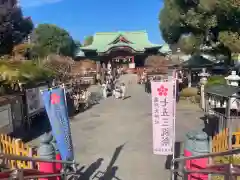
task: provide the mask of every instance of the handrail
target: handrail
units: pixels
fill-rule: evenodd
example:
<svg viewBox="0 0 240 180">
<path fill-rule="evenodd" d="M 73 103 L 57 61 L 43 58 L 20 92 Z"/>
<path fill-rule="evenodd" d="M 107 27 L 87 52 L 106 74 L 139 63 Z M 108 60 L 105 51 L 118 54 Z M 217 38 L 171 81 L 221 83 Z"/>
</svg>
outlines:
<svg viewBox="0 0 240 180">
<path fill-rule="evenodd" d="M 209 157 L 214 157 L 218 156 L 231 155 L 238 153 L 240 153 L 240 148 L 238 149 L 234 149 L 222 152 L 214 153 L 210 153 L 202 155 L 190 156 L 191 157 L 176 158 L 172 160 L 172 163 L 176 162 L 189 160 L 196 159 L 204 158 Z"/>
<path fill-rule="evenodd" d="M 0 153 L 0 159 L 16 160 L 23 161 L 41 162 L 57 163 L 68 164 L 77 164 L 76 162 L 72 161 L 55 160 L 46 159 L 44 158 L 28 157 L 16 155 L 13 155 Z"/>
<path fill-rule="evenodd" d="M 63 171 L 59 173 L 48 173 L 38 174 L 42 172 L 35 171 L 37 172 L 34 171 L 34 173 L 28 175 L 24 175 L 23 171 L 26 171 L 23 169 L 12 169 L 14 170 L 2 172 L 5 173 L 9 173 L 9 176 L 14 177 L 18 177 L 19 180 L 29 179 L 42 178 L 52 177 L 56 177 L 61 176 L 59 177 L 64 177 L 69 176 L 67 175 L 72 175 L 76 174 L 76 170 L 74 168 L 74 171 L 67 172 L 66 169 L 63 169 Z M 77 163 L 73 161 L 54 160 L 42 158 L 30 157 L 26 157 L 17 155 L 13 155 L 0 153 L 0 159 L 14 160 L 19 161 L 26 161 L 39 162 L 58 163 L 64 164 L 67 165 L 77 165 Z M 8 178 L 1 178 L 1 180 L 10 179 Z M 65 179 L 67 178 L 63 178 Z M 35 176 L 34 174 L 35 173 Z"/>
<path fill-rule="evenodd" d="M 60 177 L 66 177 L 70 175 L 76 175 L 76 172 L 69 172 L 53 173 L 39 173 L 38 171 L 34 172 L 37 174 L 35 176 L 33 172 L 30 174 L 23 175 L 25 174 L 24 169 L 15 169 L 10 171 L 4 172 L 1 173 L 8 173 L 9 177 L 0 178 L 2 180 L 9 180 L 9 178 L 16 179 L 17 176 L 19 180 L 30 179 L 43 178 Z"/>
<path fill-rule="evenodd" d="M 220 156 L 233 155 L 239 153 L 240 153 L 240 148 L 238 149 L 232 149 L 227 151 L 214 153 L 208 153 L 208 154 L 192 156 L 188 157 L 176 158 L 172 159 L 171 166 L 171 168 L 172 180 L 174 180 L 175 176 L 175 172 L 176 173 L 181 171 L 188 174 L 194 173 L 197 174 L 219 174 L 223 175 L 228 179 L 232 179 L 231 177 L 233 176 L 240 175 L 240 171 L 239 166 L 234 166 L 231 161 L 229 164 L 219 165 L 214 165 L 209 167 L 209 169 L 191 170 L 189 170 L 184 166 L 182 170 L 175 169 L 175 163 L 178 162 L 184 162 L 188 160 L 198 159 L 205 158 Z M 237 171 L 236 169 L 237 167 Z"/>
</svg>

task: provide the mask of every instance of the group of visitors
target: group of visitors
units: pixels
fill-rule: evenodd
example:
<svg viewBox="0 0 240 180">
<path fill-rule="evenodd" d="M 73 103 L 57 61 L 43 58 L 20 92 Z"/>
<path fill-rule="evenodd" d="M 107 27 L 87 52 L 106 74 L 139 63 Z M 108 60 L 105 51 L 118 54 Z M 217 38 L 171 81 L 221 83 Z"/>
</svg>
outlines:
<svg viewBox="0 0 240 180">
<path fill-rule="evenodd" d="M 148 77 L 145 72 L 144 74 L 145 71 L 144 70 L 141 76 L 140 76 L 142 81 L 145 86 L 145 92 L 149 94 L 151 94 L 151 82 L 154 81 L 158 81 L 160 80 L 161 82 L 161 78 L 159 79 L 160 78 L 156 76 Z M 180 95 L 180 91 L 181 91 L 183 86 L 182 75 L 181 71 L 179 71 L 177 77 L 178 77 L 176 81 L 176 100 L 178 103 Z M 139 82 L 139 84 L 143 84 L 141 83 Z"/>
<path fill-rule="evenodd" d="M 106 98 L 110 95 L 111 95 L 117 99 L 124 99 L 125 97 L 126 91 L 126 87 L 125 83 L 121 82 L 120 84 L 119 79 L 119 78 L 122 74 L 122 69 L 121 67 L 113 68 L 112 67 L 110 63 L 109 63 L 105 72 L 105 77 L 103 83 L 101 84 L 102 86 L 102 93 L 104 98 Z"/>
<path fill-rule="evenodd" d="M 145 92 L 148 92 L 146 93 L 151 94 L 151 81 L 157 81 L 161 80 L 161 78 L 156 76 L 151 76 L 153 77 L 148 77 L 146 78 L 145 87 Z"/>
</svg>

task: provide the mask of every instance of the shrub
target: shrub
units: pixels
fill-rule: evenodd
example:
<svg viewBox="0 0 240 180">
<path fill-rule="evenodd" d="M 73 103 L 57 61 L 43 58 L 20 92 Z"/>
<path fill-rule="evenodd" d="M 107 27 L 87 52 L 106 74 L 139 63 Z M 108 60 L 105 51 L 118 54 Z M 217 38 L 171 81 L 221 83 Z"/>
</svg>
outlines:
<svg viewBox="0 0 240 180">
<path fill-rule="evenodd" d="M 19 44 L 14 47 L 12 53 L 13 51 L 13 55 L 15 56 L 17 55 L 26 56 L 24 55 L 28 52 L 26 51 L 32 48 L 32 45 L 31 44 L 23 43 L 24 44 Z"/>
<path fill-rule="evenodd" d="M 190 97 L 197 96 L 198 90 L 197 88 L 191 87 L 187 87 L 189 88 L 185 88 L 180 92 L 180 96 L 183 97 Z"/>
</svg>

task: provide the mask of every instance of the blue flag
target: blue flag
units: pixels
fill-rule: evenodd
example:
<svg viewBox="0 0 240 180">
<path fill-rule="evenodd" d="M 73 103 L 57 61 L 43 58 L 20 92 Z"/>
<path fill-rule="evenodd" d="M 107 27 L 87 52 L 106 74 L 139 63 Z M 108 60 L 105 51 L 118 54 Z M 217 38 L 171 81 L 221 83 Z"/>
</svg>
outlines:
<svg viewBox="0 0 240 180">
<path fill-rule="evenodd" d="M 61 155 L 62 160 L 67 160 L 71 161 L 74 160 L 73 146 L 72 143 L 71 133 L 68 115 L 64 89 L 60 87 L 60 88 L 53 89 L 49 90 L 46 90 L 42 92 L 42 96 L 46 111 L 52 128 L 52 132 L 57 142 L 57 146 Z"/>
</svg>

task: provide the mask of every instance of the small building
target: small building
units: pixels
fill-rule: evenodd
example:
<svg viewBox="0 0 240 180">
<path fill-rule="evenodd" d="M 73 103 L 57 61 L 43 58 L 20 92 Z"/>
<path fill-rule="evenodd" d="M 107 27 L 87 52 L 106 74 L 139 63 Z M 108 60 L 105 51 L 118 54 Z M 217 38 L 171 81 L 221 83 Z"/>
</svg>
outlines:
<svg viewBox="0 0 240 180">
<path fill-rule="evenodd" d="M 80 47 L 79 51 L 76 54 L 76 60 L 86 59 L 86 58 L 98 61 L 102 64 L 106 64 L 111 63 L 113 66 L 119 64 L 126 64 L 130 68 L 140 67 L 144 65 L 145 59 L 150 55 L 155 55 L 159 54 L 159 49 L 163 46 L 161 45 L 151 43 L 148 39 L 148 35 L 146 31 L 120 31 L 118 32 L 102 32 L 96 33 L 93 37 L 93 41 L 91 45 L 83 47 Z"/>
</svg>

